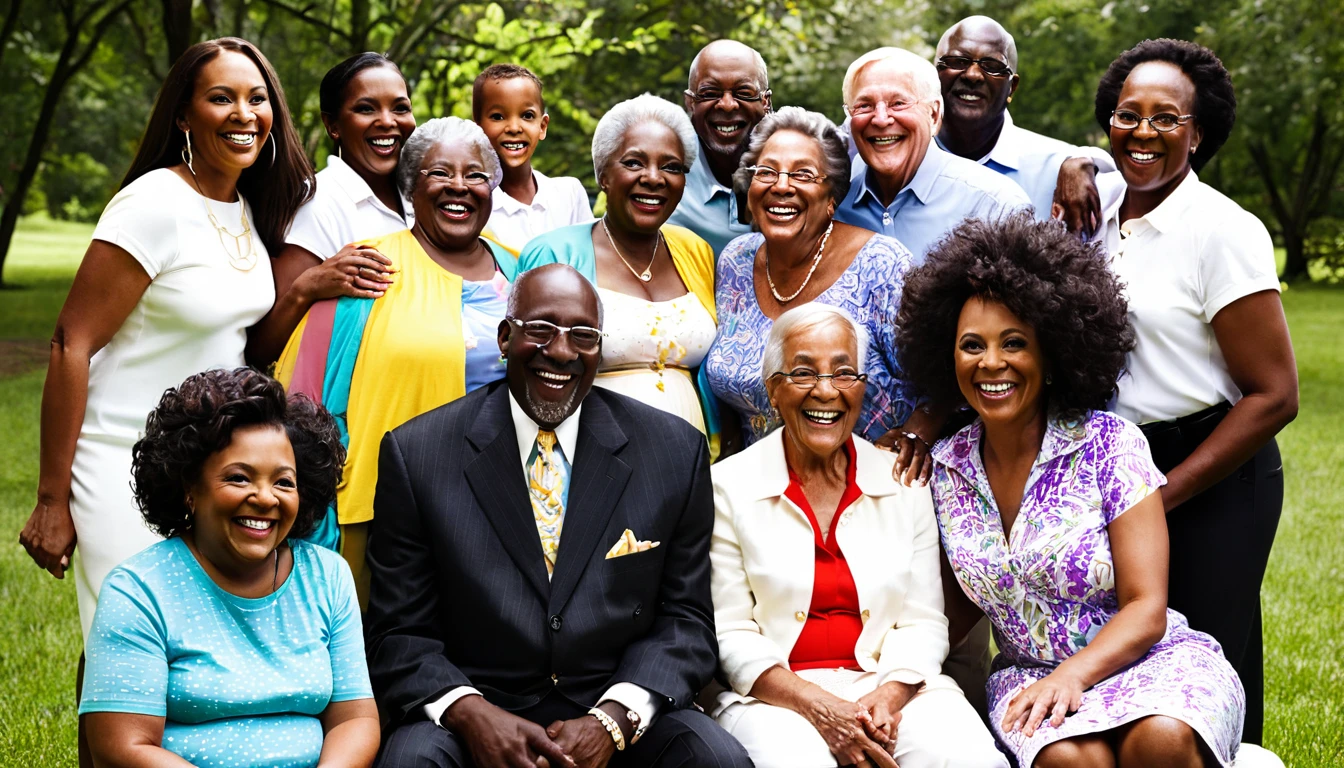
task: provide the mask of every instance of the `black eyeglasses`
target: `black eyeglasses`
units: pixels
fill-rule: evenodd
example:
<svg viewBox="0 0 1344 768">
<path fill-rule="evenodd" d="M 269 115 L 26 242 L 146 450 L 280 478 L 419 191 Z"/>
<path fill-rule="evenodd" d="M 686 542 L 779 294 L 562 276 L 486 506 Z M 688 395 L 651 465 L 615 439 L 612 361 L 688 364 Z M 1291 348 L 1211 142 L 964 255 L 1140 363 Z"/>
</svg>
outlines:
<svg viewBox="0 0 1344 768">
<path fill-rule="evenodd" d="M 771 90 L 759 91 L 748 88 L 742 88 L 726 91 L 715 88 L 704 88 L 697 91 L 684 90 L 684 94 L 692 99 L 697 103 L 711 103 L 720 101 L 725 93 L 729 93 L 734 101 L 746 103 L 760 102 L 771 94 Z"/>
<path fill-rule="evenodd" d="M 954 71 L 966 71 L 974 62 L 987 75 L 1000 78 L 1012 75 L 1014 71 L 1005 62 L 991 58 L 974 59 L 962 56 L 944 56 L 939 58 L 937 64 L 938 68 Z"/>
<path fill-rule="evenodd" d="M 508 316 L 507 321 L 520 328 L 525 340 L 539 347 L 544 347 L 550 344 L 562 333 L 567 333 L 573 346 L 582 351 L 591 351 L 598 347 L 604 335 L 599 329 L 586 326 L 559 326 L 543 320 L 522 321 Z"/>
<path fill-rule="evenodd" d="M 1170 132 L 1194 118 L 1196 115 L 1177 115 L 1169 113 L 1161 113 L 1148 117 L 1141 116 L 1134 112 L 1127 110 L 1117 110 L 1112 112 L 1110 122 L 1111 126 L 1124 130 L 1137 130 L 1143 121 L 1147 121 L 1154 130 L 1165 133 Z"/>
<path fill-rule="evenodd" d="M 834 387 L 839 390 L 845 390 L 860 382 L 865 382 L 869 376 L 852 371 L 843 371 L 832 374 L 822 374 L 809 369 L 799 368 L 789 372 L 777 371 L 771 377 L 782 376 L 795 386 L 804 389 L 814 388 L 822 379 L 829 379 Z"/>
</svg>

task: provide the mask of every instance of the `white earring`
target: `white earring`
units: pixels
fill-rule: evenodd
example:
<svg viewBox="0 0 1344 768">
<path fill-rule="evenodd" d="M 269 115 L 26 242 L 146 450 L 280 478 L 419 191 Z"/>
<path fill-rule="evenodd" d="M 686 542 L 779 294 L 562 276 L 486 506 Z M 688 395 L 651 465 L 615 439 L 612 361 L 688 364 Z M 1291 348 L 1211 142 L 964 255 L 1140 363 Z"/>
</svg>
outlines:
<svg viewBox="0 0 1344 768">
<path fill-rule="evenodd" d="M 193 160 L 190 137 L 190 128 L 184 129 L 185 140 L 185 144 L 181 152 L 182 159 L 188 167 L 193 176 L 195 176 L 194 169 L 192 164 Z"/>
</svg>

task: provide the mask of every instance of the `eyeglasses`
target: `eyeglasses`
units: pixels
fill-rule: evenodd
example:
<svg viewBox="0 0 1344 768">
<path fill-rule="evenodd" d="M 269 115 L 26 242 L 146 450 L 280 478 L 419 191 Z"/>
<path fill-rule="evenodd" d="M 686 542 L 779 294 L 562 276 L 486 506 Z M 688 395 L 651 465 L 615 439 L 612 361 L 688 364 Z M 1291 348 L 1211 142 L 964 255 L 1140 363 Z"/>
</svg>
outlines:
<svg viewBox="0 0 1344 768">
<path fill-rule="evenodd" d="M 562 333 L 567 333 L 573 346 L 581 351 L 591 351 L 597 348 L 605 334 L 598 329 L 586 326 L 559 326 L 543 320 L 522 321 L 512 317 L 507 317 L 510 323 L 520 328 L 525 340 L 539 347 L 544 347 L 550 344 Z"/>
<path fill-rule="evenodd" d="M 1111 126 L 1124 130 L 1137 130 L 1143 121 L 1147 121 L 1154 130 L 1165 133 L 1170 132 L 1194 118 L 1196 115 L 1177 115 L 1169 113 L 1161 113 L 1148 117 L 1141 116 L 1134 112 L 1126 110 L 1117 110 L 1112 112 L 1110 122 Z"/>
<path fill-rule="evenodd" d="M 715 88 L 704 88 L 697 91 L 685 90 L 684 94 L 699 104 L 711 103 L 720 101 L 726 93 L 730 94 L 733 100 L 737 102 L 748 103 L 760 102 L 766 97 L 770 96 L 772 92 L 768 89 L 764 91 L 758 91 L 748 88 L 741 88 L 730 91 L 725 91 Z"/>
<path fill-rule="evenodd" d="M 437 187 L 445 186 L 460 177 L 467 186 L 477 187 L 490 184 L 492 178 L 487 174 L 480 171 L 471 171 L 460 174 L 455 171 L 439 168 L 421 169 L 419 173 L 427 178 L 431 184 Z"/>
<path fill-rule="evenodd" d="M 793 184 L 800 185 L 809 185 L 818 183 L 827 178 L 825 174 L 819 174 L 810 169 L 802 169 L 792 172 L 782 171 L 766 166 L 749 166 L 745 169 L 750 171 L 754 182 L 766 185 L 774 185 L 781 176 L 788 177 Z"/>
<path fill-rule="evenodd" d="M 789 372 L 777 371 L 771 377 L 781 376 L 787 379 L 794 385 L 803 389 L 813 389 L 822 379 L 829 379 L 834 387 L 839 390 L 845 390 L 860 382 L 866 382 L 868 375 L 857 373 L 853 371 L 844 371 L 832 374 L 821 374 L 809 369 L 799 368 Z"/>
<path fill-rule="evenodd" d="M 902 112 L 920 104 L 926 103 L 930 100 L 919 100 L 906 102 L 902 101 L 888 102 L 884 100 L 873 102 L 861 102 L 845 107 L 851 118 L 871 116 L 876 112 L 878 105 L 884 105 L 888 113 Z"/>
<path fill-rule="evenodd" d="M 938 68 L 953 71 L 966 71 L 974 62 L 987 75 L 999 78 L 1007 77 L 1013 74 L 1013 70 L 1004 62 L 991 58 L 972 59 L 964 56 L 944 56 L 939 58 L 937 64 Z"/>
</svg>

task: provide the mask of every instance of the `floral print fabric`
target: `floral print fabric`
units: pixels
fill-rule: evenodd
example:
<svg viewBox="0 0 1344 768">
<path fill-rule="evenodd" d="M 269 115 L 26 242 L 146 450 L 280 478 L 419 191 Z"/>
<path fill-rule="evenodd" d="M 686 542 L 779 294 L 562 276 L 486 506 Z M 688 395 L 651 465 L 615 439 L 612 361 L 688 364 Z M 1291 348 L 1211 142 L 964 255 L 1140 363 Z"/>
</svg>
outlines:
<svg viewBox="0 0 1344 768">
<path fill-rule="evenodd" d="M 1204 739 L 1223 766 L 1231 766 L 1241 734 L 1245 705 L 1243 688 L 1214 638 L 1190 628 L 1182 615 L 1169 609 L 1166 635 L 1140 660 L 1085 692 L 1082 707 L 1056 729 L 1046 721 L 1031 738 L 1003 730 L 1001 721 L 1011 699 L 1085 646 L 1119 610 L 1107 525 L 1167 482 L 1152 462 L 1146 440 L 1137 427 L 1109 413 L 1091 412 L 1076 422 L 1051 417 L 1039 454 L 1030 473 L 1016 521 L 1007 537 L 981 459 L 982 424 L 978 421 L 934 447 L 934 496 L 944 548 L 961 588 L 990 618 L 999 650 L 988 685 L 991 726 L 1002 745 L 1026 768 L 1042 748 L 1061 739 L 1109 730 L 1149 715 L 1165 715 L 1186 722 Z"/>
</svg>

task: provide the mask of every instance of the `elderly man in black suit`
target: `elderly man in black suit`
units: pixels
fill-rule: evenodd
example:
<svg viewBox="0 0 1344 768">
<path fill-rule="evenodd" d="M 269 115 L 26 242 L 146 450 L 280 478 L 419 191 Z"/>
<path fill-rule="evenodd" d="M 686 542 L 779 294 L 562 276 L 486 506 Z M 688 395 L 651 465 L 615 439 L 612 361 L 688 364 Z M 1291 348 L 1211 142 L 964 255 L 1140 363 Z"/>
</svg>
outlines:
<svg viewBox="0 0 1344 768">
<path fill-rule="evenodd" d="M 519 276 L 498 334 L 508 378 L 403 424 L 383 439 L 369 562 L 373 582 L 367 618 L 369 670 L 386 730 L 379 766 L 450 766 L 457 767 L 750 766 L 741 745 L 690 704 L 715 671 L 717 649 L 709 582 L 709 546 L 714 509 L 704 436 L 679 418 L 591 385 L 601 359 L 601 303 L 592 285 L 568 265 L 547 265 Z"/>
</svg>

